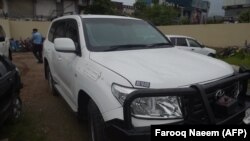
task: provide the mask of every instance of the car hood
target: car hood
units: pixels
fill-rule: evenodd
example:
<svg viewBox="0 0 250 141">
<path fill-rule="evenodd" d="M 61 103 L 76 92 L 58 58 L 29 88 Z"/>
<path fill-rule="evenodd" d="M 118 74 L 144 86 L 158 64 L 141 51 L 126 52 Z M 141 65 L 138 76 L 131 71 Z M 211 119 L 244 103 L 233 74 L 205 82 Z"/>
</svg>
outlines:
<svg viewBox="0 0 250 141">
<path fill-rule="evenodd" d="M 150 84 L 150 88 L 171 88 L 187 86 L 192 84 L 199 83 L 204 83 L 224 78 L 232 75 L 234 72 L 233 68 L 229 65 L 219 60 L 209 57 L 202 55 L 180 50 L 175 48 L 163 48 L 159 49 L 151 49 L 133 50 L 123 51 L 101 52 L 90 52 L 90 59 L 103 66 L 121 75 L 130 81 L 134 87 L 138 87 L 135 85 L 136 81 L 149 82 Z"/>
</svg>

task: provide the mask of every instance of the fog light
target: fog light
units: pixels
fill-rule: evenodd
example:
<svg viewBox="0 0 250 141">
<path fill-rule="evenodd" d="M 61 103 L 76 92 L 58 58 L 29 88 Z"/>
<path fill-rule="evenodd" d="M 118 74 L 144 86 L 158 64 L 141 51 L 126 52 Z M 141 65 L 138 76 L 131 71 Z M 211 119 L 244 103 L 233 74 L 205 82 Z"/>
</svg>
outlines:
<svg viewBox="0 0 250 141">
<path fill-rule="evenodd" d="M 250 108 L 245 111 L 245 116 L 243 120 L 244 123 L 248 125 L 250 124 Z"/>
</svg>

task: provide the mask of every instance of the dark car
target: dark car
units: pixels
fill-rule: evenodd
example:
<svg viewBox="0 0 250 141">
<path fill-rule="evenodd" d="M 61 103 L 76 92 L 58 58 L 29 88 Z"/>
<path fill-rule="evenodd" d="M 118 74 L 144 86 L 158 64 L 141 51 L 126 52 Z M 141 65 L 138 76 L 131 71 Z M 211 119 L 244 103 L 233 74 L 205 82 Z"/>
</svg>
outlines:
<svg viewBox="0 0 250 141">
<path fill-rule="evenodd" d="M 4 122 L 9 119 L 10 120 L 15 120 L 19 118 L 21 114 L 22 104 L 20 97 L 20 90 L 22 87 L 20 76 L 19 72 L 15 65 L 8 59 L 5 57 L 1 55 L 0 56 L 0 128 Z"/>
</svg>

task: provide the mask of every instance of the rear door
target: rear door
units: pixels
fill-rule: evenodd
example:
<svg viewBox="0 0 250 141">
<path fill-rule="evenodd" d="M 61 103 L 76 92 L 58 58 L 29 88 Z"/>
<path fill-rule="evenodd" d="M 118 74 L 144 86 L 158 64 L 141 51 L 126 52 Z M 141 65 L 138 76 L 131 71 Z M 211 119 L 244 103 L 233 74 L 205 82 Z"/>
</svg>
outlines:
<svg viewBox="0 0 250 141">
<path fill-rule="evenodd" d="M 188 47 L 188 44 L 186 38 L 181 37 L 177 37 L 176 39 L 175 37 L 175 44 L 177 48 L 190 51 L 192 50 Z"/>
</svg>

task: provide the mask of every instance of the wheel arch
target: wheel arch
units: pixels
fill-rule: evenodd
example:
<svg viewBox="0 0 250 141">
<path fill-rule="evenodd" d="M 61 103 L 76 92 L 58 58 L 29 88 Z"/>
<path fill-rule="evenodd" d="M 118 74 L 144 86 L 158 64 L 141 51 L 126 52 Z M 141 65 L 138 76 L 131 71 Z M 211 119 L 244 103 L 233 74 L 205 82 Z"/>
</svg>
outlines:
<svg viewBox="0 0 250 141">
<path fill-rule="evenodd" d="M 44 58 L 44 73 L 46 81 L 48 78 L 47 67 L 49 67 L 49 64 L 47 58 Z"/>
<path fill-rule="evenodd" d="M 81 119 L 87 119 L 88 109 L 88 104 L 91 99 L 92 101 L 92 98 L 83 90 L 79 90 L 78 94 L 77 105 L 78 103 L 78 107 L 77 111 L 78 109 L 78 114 Z"/>
<path fill-rule="evenodd" d="M 213 53 L 209 53 L 208 56 L 215 58 L 216 56 L 217 55 Z"/>
</svg>

